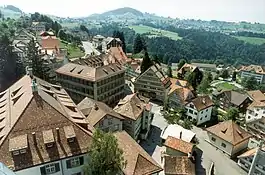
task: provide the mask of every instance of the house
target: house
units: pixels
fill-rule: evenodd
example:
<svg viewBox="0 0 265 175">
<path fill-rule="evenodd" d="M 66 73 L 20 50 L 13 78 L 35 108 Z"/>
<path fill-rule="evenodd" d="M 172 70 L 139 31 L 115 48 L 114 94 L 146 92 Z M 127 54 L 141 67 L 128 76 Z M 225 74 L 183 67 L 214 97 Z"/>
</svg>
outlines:
<svg viewBox="0 0 265 175">
<path fill-rule="evenodd" d="M 188 156 L 165 156 L 164 161 L 165 161 L 164 165 L 164 169 L 165 175 L 195 175 L 196 173 L 195 169 L 195 165 Z"/>
<path fill-rule="evenodd" d="M 1 175 L 17 175 L 15 173 L 5 166 L 5 165 L 0 162 L 0 172 L 4 174 Z"/>
<path fill-rule="evenodd" d="M 55 36 L 54 32 L 51 30 L 49 31 L 41 31 L 39 35 L 42 37 L 44 37 L 51 36 L 49 37 L 54 36 Z"/>
<path fill-rule="evenodd" d="M 192 155 L 194 148 L 194 144 L 189 142 L 187 142 L 181 139 L 181 135 L 179 139 L 174 137 L 168 136 L 164 144 L 164 145 L 166 148 L 166 154 L 172 156 L 185 156 Z"/>
<path fill-rule="evenodd" d="M 60 42 L 56 36 L 43 36 L 45 37 L 41 37 L 41 43 L 40 41 L 41 45 L 42 53 L 49 54 L 49 55 L 60 54 Z"/>
<path fill-rule="evenodd" d="M 199 70 L 200 69 L 196 66 L 191 64 L 185 63 L 178 71 L 178 77 L 183 79 L 184 78 L 186 73 L 198 72 Z"/>
<path fill-rule="evenodd" d="M 250 65 L 248 66 L 242 66 L 240 70 L 239 70 L 241 74 L 241 79 L 251 77 L 255 77 L 255 79 L 256 79 L 258 83 L 264 83 L 265 81 L 265 66 L 259 65 Z"/>
<path fill-rule="evenodd" d="M 92 133 L 84 117 L 79 111 L 75 111 L 75 105 L 61 87 L 55 85 L 51 85 L 38 79 L 32 79 L 27 74 L 0 95 L 1 104 L 0 111 L 1 124 L 0 135 L 0 153 L 1 161 L 18 175 L 26 175 L 33 174 L 35 175 L 57 173 L 72 174 L 82 172 L 83 164 L 86 163 L 85 155 L 92 141 Z"/>
<path fill-rule="evenodd" d="M 251 121 L 247 123 L 246 124 L 246 129 L 249 130 L 247 131 L 253 135 L 253 136 L 254 137 L 250 138 L 249 145 L 248 147 L 250 148 L 254 148 L 259 146 L 261 142 L 261 141 L 265 139 L 265 117 L 262 117 L 262 118 Z"/>
<path fill-rule="evenodd" d="M 185 106 L 188 102 L 194 98 L 195 98 L 195 96 L 192 92 L 188 87 L 189 87 L 186 81 L 182 80 L 179 80 L 174 78 L 170 78 L 171 83 L 170 90 L 168 94 L 168 103 L 169 107 L 174 108 L 182 106 Z"/>
<path fill-rule="evenodd" d="M 117 139 L 119 147 L 123 150 L 123 154 L 124 158 L 127 162 L 127 164 L 123 172 L 124 175 L 157 175 L 163 170 L 159 164 L 138 144 L 133 138 L 129 136 L 127 132 L 123 131 L 119 132 L 115 132 L 114 134 Z"/>
<path fill-rule="evenodd" d="M 190 64 L 199 68 L 199 70 L 203 71 L 207 71 L 216 72 L 217 71 L 217 67 L 216 64 L 212 64 L 198 63 L 192 63 Z"/>
<path fill-rule="evenodd" d="M 99 48 L 97 47 L 102 46 L 102 43 L 105 38 L 105 37 L 101 35 L 97 35 L 93 37 L 92 41 L 92 45 L 96 48 Z"/>
<path fill-rule="evenodd" d="M 97 101 L 101 101 L 109 105 L 115 105 L 115 102 L 117 102 L 124 97 L 125 75 L 125 70 L 120 64 L 116 63 L 111 64 L 99 67 L 93 67 L 85 65 L 81 65 L 72 63 L 68 63 L 56 70 L 57 78 L 58 82 L 66 89 L 71 97 L 78 103 L 86 97 L 93 99 Z"/>
<path fill-rule="evenodd" d="M 111 47 L 122 47 L 122 41 L 118 38 L 108 37 L 105 39 L 104 40 L 102 44 L 102 49 L 103 53 L 107 52 Z"/>
<path fill-rule="evenodd" d="M 227 111 L 229 108 L 234 107 L 238 109 L 239 111 L 244 113 L 247 109 L 247 108 L 252 101 L 251 100 L 246 94 L 244 94 L 231 90 L 226 90 L 228 91 L 223 91 L 219 93 L 217 93 L 213 95 L 213 99 L 219 103 L 219 106 L 222 110 Z"/>
<path fill-rule="evenodd" d="M 211 120 L 212 109 L 213 109 L 214 104 L 210 97 L 208 96 L 198 96 L 198 97 L 193 99 L 185 105 L 186 110 L 187 110 L 186 114 L 189 120 L 190 120 L 198 125 L 199 125 Z"/>
<path fill-rule="evenodd" d="M 121 131 L 123 127 L 122 128 L 122 123 L 124 119 L 121 115 L 117 113 L 111 108 L 105 104 L 104 103 L 85 97 L 78 105 L 78 109 L 85 115 L 87 120 L 92 127 L 98 128 L 106 132 L 110 132 Z"/>
<path fill-rule="evenodd" d="M 249 139 L 252 135 L 247 132 L 234 122 L 231 120 L 227 121 L 221 122 L 217 124 L 206 129 L 209 138 L 209 142 L 214 146 L 222 151 L 226 154 L 231 157 L 233 157 L 238 153 L 243 150 L 247 148 Z"/>
<path fill-rule="evenodd" d="M 193 132 L 182 127 L 182 126 L 175 124 L 170 124 L 172 125 L 168 125 L 162 132 L 161 135 L 162 143 L 164 143 L 168 137 L 172 137 L 183 140 L 183 141 L 188 142 L 188 143 L 193 142 L 194 139 L 196 134 Z"/>
<path fill-rule="evenodd" d="M 83 174 L 83 167 L 87 162 L 87 154 L 92 142 L 93 137 L 92 132 L 94 128 L 90 126 L 85 117 L 77 107 L 66 92 L 61 86 L 51 84 L 37 78 L 36 79 L 26 75 L 6 90 L 0 94 L 0 153 L 1 161 L 18 175 L 37 175 L 52 174 L 79 175 Z M 162 169 L 157 162 L 134 141 L 125 131 L 121 132 L 114 132 L 117 139 L 119 148 L 122 149 L 124 157 L 127 163 L 126 167 L 122 170 L 121 174 L 128 175 L 132 175 L 136 174 L 157 175 Z"/>
<path fill-rule="evenodd" d="M 120 63 L 121 64 L 126 64 L 127 62 L 131 62 L 131 60 L 132 59 L 128 58 L 127 57 L 123 50 L 122 51 L 122 47 L 110 47 L 107 53 L 112 56 L 115 60 L 115 61 Z"/>
<path fill-rule="evenodd" d="M 247 123 L 252 121 L 255 120 L 259 119 L 263 117 L 265 117 L 265 96 L 260 90 L 257 90 L 253 91 L 249 91 L 247 92 L 248 96 L 252 99 L 253 102 L 249 105 L 246 112 L 246 116 L 245 119 Z"/>
<path fill-rule="evenodd" d="M 134 61 L 128 63 L 124 65 L 126 70 L 125 76 L 126 74 L 126 80 L 131 81 L 132 78 L 137 78 L 141 73 L 141 61 L 136 60 L 132 60 Z"/>
<path fill-rule="evenodd" d="M 135 92 L 134 94 L 128 95 L 123 99 L 121 99 L 116 107 L 114 107 L 114 111 L 118 113 L 123 117 L 124 117 L 123 123 L 123 127 L 126 132 L 133 138 L 136 140 L 141 139 L 146 139 L 149 133 L 152 120 L 153 116 L 151 112 L 152 105 L 149 103 L 149 99 L 145 98 Z"/>
<path fill-rule="evenodd" d="M 46 30 L 46 26 L 45 28 L 46 24 L 45 22 L 32 22 L 32 24 L 31 28 L 35 33 L 39 33 Z"/>
<path fill-rule="evenodd" d="M 171 83 L 169 77 L 163 74 L 161 67 L 159 64 L 155 64 L 148 69 L 139 76 L 138 76 L 134 82 L 135 90 L 135 91 L 140 93 L 142 95 L 149 98 L 158 100 L 164 102 L 168 101 L 167 100 L 168 92 L 169 92 Z"/>
<path fill-rule="evenodd" d="M 261 143 L 261 145 L 257 147 L 247 151 L 237 157 L 238 159 L 238 165 L 247 172 L 248 172 L 249 175 L 259 174 L 260 175 L 265 175 L 265 147 L 261 147 L 263 146 Z"/>
</svg>

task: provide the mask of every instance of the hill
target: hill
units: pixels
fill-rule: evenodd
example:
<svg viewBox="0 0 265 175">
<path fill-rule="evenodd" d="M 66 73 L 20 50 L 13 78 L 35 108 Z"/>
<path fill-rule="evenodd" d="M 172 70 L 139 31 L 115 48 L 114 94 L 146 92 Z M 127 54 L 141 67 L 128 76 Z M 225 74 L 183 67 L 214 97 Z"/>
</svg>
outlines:
<svg viewBox="0 0 265 175">
<path fill-rule="evenodd" d="M 101 14 L 101 16 L 105 16 L 116 15 L 123 15 L 129 13 L 130 13 L 136 16 L 142 17 L 143 15 L 143 13 L 135 9 L 128 7 L 123 7 L 125 8 L 121 8 L 105 12 Z"/>
<path fill-rule="evenodd" d="M 0 7 L 0 10 L 2 14 L 3 14 L 5 18 L 12 18 L 16 19 L 20 17 L 23 12 L 18 8 L 12 5 L 6 5 L 8 6 Z"/>
</svg>

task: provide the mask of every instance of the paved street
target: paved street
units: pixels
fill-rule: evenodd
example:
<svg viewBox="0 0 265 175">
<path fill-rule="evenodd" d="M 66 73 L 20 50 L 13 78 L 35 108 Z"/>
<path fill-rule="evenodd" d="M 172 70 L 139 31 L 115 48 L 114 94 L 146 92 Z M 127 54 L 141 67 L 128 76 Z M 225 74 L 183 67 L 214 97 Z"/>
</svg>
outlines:
<svg viewBox="0 0 265 175">
<path fill-rule="evenodd" d="M 216 175 L 246 175 L 247 173 L 240 168 L 236 163 L 229 158 L 207 142 L 204 140 L 208 138 L 206 131 L 203 130 L 197 127 L 193 127 L 192 131 L 195 132 L 197 137 L 199 141 L 197 153 L 199 158 L 196 163 L 197 175 L 207 175 L 212 162 L 216 165 L 215 169 Z M 154 114 L 154 118 L 152 122 L 152 126 L 148 140 L 141 143 L 141 146 L 163 167 L 161 160 L 161 153 L 164 149 L 160 142 L 160 135 L 163 130 L 167 125 L 167 123 L 160 112 L 161 106 L 153 103 L 152 111 Z M 164 175 L 164 172 L 161 172 L 160 175 Z"/>
<path fill-rule="evenodd" d="M 86 54 L 90 55 L 94 52 L 96 55 L 100 55 L 100 52 L 95 49 L 92 45 L 93 44 L 87 41 L 82 41 L 83 46 Z"/>
</svg>

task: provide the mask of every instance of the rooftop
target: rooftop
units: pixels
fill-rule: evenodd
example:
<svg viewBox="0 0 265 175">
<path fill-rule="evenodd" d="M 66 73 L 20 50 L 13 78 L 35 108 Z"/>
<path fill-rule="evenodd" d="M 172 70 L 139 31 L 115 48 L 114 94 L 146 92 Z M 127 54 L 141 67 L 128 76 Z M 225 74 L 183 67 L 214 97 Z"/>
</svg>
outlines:
<svg viewBox="0 0 265 175">
<path fill-rule="evenodd" d="M 81 111 L 87 118 L 88 121 L 91 126 L 94 126 L 107 115 L 115 118 L 122 119 L 120 120 L 124 119 L 121 115 L 116 112 L 111 108 L 104 103 L 97 101 L 94 100 L 86 97 L 86 98 L 81 101 L 78 105 L 78 107 Z"/>
<path fill-rule="evenodd" d="M 169 136 L 168 136 L 164 144 L 166 146 L 170 148 L 181 152 L 186 154 L 191 153 L 194 146 L 192 143 L 187 142 L 180 139 Z"/>
<path fill-rule="evenodd" d="M 197 70 L 195 69 L 199 67 L 196 66 L 191 64 L 185 63 L 178 71 L 179 73 L 183 73 L 184 71 L 193 72 L 195 70 Z"/>
<path fill-rule="evenodd" d="M 125 160 L 127 160 L 127 165 L 123 171 L 125 175 L 143 175 L 154 174 L 159 172 L 163 170 L 162 169 L 161 167 L 147 152 L 131 137 L 124 131 L 120 131 L 122 132 L 118 132 L 114 133 L 118 141 L 119 146 L 123 151 Z"/>
<path fill-rule="evenodd" d="M 192 63 L 190 64 L 201 68 L 209 68 L 216 69 L 217 68 L 216 64 L 212 64 L 198 63 Z"/>
<path fill-rule="evenodd" d="M 125 70 L 120 64 L 116 63 L 111 64 L 95 68 L 96 67 L 93 67 L 82 65 L 72 63 L 68 63 L 56 70 L 56 74 L 57 73 L 78 78 L 90 81 L 98 81 L 107 77 L 117 75 L 117 74 L 125 72 Z"/>
<path fill-rule="evenodd" d="M 255 90 L 251 91 L 247 91 L 247 93 L 251 99 L 253 99 L 255 101 L 259 102 L 263 102 L 264 101 L 265 103 L 265 95 L 259 90 Z"/>
<path fill-rule="evenodd" d="M 237 106 L 240 106 L 244 101 L 248 99 L 248 96 L 245 94 L 240 93 L 232 90 L 226 90 L 228 91 L 223 91 L 217 94 L 220 95 L 218 94 L 223 94 L 228 98 L 231 103 Z"/>
<path fill-rule="evenodd" d="M 176 156 L 178 157 L 170 156 L 165 156 L 165 163 L 164 168 L 165 174 L 172 175 L 195 175 L 195 164 L 192 163 L 190 159 L 186 156 Z"/>
<path fill-rule="evenodd" d="M 241 71 L 252 72 L 252 71 L 258 74 L 265 74 L 265 66 L 255 65 L 250 65 L 248 66 L 242 66 L 240 70 L 238 71 Z"/>
<path fill-rule="evenodd" d="M 208 96 L 199 96 L 194 99 L 190 101 L 194 104 L 194 105 L 198 112 L 199 111 L 200 111 L 209 107 L 213 106 L 214 104 L 210 97 Z"/>
<path fill-rule="evenodd" d="M 231 120 L 227 121 L 221 122 L 217 124 L 206 129 L 206 130 L 212 134 L 217 136 L 226 141 L 232 144 L 232 145 L 236 145 L 241 142 L 245 140 L 250 138 L 253 135 L 251 135 L 234 122 Z"/>
</svg>

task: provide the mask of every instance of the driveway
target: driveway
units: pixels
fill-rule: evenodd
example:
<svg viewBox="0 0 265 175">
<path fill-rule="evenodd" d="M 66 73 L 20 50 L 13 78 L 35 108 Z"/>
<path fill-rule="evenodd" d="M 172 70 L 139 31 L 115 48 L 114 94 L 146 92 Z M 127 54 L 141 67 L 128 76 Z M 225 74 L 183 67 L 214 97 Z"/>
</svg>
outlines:
<svg viewBox="0 0 265 175">
<path fill-rule="evenodd" d="M 192 131 L 196 133 L 196 137 L 198 138 L 199 142 L 197 146 L 198 150 L 198 157 L 202 157 L 196 162 L 197 174 L 199 175 L 208 174 L 208 171 L 212 162 L 214 162 L 215 168 L 215 174 L 218 175 L 247 175 L 247 173 L 242 169 L 232 160 L 220 151 L 218 150 L 213 146 L 204 140 L 208 139 L 207 132 L 199 128 L 194 126 L 192 130 Z"/>
<path fill-rule="evenodd" d="M 96 55 L 100 55 L 100 52 L 96 50 L 93 46 L 91 42 L 86 41 L 82 41 L 83 47 L 85 51 L 86 54 L 91 55 L 93 53 Z"/>
</svg>

